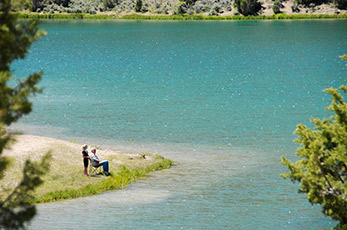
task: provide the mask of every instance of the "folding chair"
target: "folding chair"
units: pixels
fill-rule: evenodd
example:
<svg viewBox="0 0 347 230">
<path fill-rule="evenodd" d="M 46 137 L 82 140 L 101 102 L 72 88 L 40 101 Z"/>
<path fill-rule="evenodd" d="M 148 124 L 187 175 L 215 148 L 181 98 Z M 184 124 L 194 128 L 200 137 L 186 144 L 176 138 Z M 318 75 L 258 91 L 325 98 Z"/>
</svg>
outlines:
<svg viewBox="0 0 347 230">
<path fill-rule="evenodd" d="M 98 166 L 93 166 L 90 161 L 89 170 L 89 175 L 91 176 L 95 175 L 99 175 L 103 174 L 103 172 L 102 167 Z"/>
</svg>

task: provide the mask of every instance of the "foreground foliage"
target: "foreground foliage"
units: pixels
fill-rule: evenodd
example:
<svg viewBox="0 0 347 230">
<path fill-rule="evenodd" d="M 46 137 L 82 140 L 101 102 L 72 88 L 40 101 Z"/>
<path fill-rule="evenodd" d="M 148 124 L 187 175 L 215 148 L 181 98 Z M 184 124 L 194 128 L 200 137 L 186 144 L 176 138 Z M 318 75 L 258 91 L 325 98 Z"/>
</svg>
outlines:
<svg viewBox="0 0 347 230">
<path fill-rule="evenodd" d="M 293 163 L 286 158 L 282 156 L 282 163 L 289 168 L 290 172 L 282 175 L 285 178 L 290 178 L 293 182 L 297 181 L 301 183 L 300 192 L 306 193 L 309 201 L 313 204 L 322 204 L 324 214 L 339 222 L 337 229 L 347 229 L 347 142 L 347 105 L 338 89 L 330 88 L 324 91 L 331 94 L 333 98 L 331 105 L 326 109 L 331 110 L 336 114 L 330 119 L 313 119 L 315 126 L 315 130 L 312 130 L 301 124 L 298 125 L 296 131 L 299 137 L 296 141 L 302 145 L 297 151 L 297 155 L 303 159 Z M 343 85 L 339 88 L 345 93 L 347 93 L 347 87 Z"/>
<path fill-rule="evenodd" d="M 10 64 L 15 60 L 24 58 L 30 45 L 40 37 L 43 32 L 37 29 L 38 21 L 27 21 L 18 23 L 15 15 L 11 14 L 11 4 L 10 0 L 1 0 L 0 3 L 0 95 L 0 180 L 4 177 L 5 171 L 11 161 L 1 155 L 5 147 L 8 147 L 13 137 L 5 131 L 7 127 L 24 115 L 30 113 L 31 109 L 31 104 L 27 98 L 41 90 L 36 86 L 41 78 L 41 73 L 34 73 L 13 87 L 13 78 L 11 74 Z M 34 163 L 30 161 L 26 161 L 23 171 L 23 178 L 15 189 L 5 199 L 0 201 L 0 229 L 18 229 L 23 228 L 25 222 L 32 219 L 36 211 L 35 206 L 31 204 L 32 197 L 29 193 L 42 183 L 41 177 L 48 169 L 49 155 L 46 155 L 40 163 Z"/>
</svg>

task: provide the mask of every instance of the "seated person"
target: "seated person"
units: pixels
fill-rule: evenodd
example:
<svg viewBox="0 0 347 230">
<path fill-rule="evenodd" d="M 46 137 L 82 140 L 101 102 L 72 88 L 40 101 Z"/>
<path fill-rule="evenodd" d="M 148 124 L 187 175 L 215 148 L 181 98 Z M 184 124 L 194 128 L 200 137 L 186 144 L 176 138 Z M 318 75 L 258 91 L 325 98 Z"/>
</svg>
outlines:
<svg viewBox="0 0 347 230">
<path fill-rule="evenodd" d="M 100 161 L 97 155 L 96 154 L 96 149 L 94 148 L 92 148 L 90 158 L 92 166 L 96 167 L 103 166 L 103 170 L 105 175 L 108 176 L 110 175 L 109 170 L 109 164 L 108 160 Z"/>
</svg>

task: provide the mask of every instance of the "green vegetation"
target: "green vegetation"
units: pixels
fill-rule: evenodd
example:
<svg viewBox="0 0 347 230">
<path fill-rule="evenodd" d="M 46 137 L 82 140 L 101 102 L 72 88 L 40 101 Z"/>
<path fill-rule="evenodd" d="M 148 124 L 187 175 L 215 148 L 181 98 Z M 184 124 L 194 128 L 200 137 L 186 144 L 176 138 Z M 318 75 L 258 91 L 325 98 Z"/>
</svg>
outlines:
<svg viewBox="0 0 347 230">
<path fill-rule="evenodd" d="M 347 9 L 347 0 L 334 0 L 334 4 L 338 7 L 336 8 L 343 9 Z"/>
<path fill-rule="evenodd" d="M 231 15 L 237 15 L 241 14 L 245 16 L 252 15 L 257 15 L 262 13 L 262 10 L 269 5 L 262 5 L 261 1 L 255 0 L 169 0 L 86 0 L 13 0 L 13 10 L 16 12 L 29 12 L 54 14 L 69 13 L 73 14 L 86 13 L 94 15 L 95 14 L 103 14 L 128 15 L 134 13 L 143 13 L 167 15 L 183 14 L 194 15 L 203 13 L 204 15 L 215 16 L 228 12 Z M 299 6 L 302 8 L 306 7 L 306 12 L 310 11 L 311 12 L 315 11 L 315 7 L 320 5 L 323 3 L 333 3 L 340 9 L 346 9 L 347 5 L 347 0 L 295 0 L 293 4 L 294 8 L 293 8 L 296 13 L 300 11 Z M 337 8 L 335 14 L 339 14 Z"/>
<path fill-rule="evenodd" d="M 328 0 L 297 0 L 298 4 L 302 4 L 306 6 L 310 6 L 311 4 L 311 6 L 320 5 L 323 3 L 328 3 Z"/>
<path fill-rule="evenodd" d="M 31 44 L 37 40 L 43 35 L 43 31 L 38 31 L 38 21 L 17 21 L 16 15 L 11 14 L 12 9 L 10 0 L 2 0 L 0 4 L 0 100 L 0 178 L 2 182 L 11 160 L 2 155 L 5 148 L 8 148 L 14 138 L 6 132 L 7 127 L 23 116 L 31 112 L 32 106 L 28 98 L 41 90 L 37 85 L 41 78 L 42 73 L 36 73 L 32 74 L 23 80 L 15 79 L 12 75 L 10 65 L 15 59 L 23 59 Z M 16 187 L 0 200 L 0 229 L 18 229 L 23 228 L 25 222 L 30 221 L 34 216 L 36 212 L 36 208 L 31 202 L 33 198 L 30 192 L 34 191 L 34 189 L 42 183 L 41 176 L 45 174 L 49 167 L 49 163 L 50 155 L 45 155 L 40 163 L 34 163 L 28 160 L 24 164 L 22 178 Z M 14 85 L 15 80 L 18 80 L 18 84 Z"/>
<path fill-rule="evenodd" d="M 178 3 L 174 13 L 177 14 L 182 14 L 180 15 L 187 13 L 188 7 L 186 3 L 187 2 L 182 1 Z"/>
<path fill-rule="evenodd" d="M 0 187 L 5 186 L 10 190 L 14 188 L 20 182 L 21 170 L 24 166 L 24 159 L 29 156 L 32 159 L 38 158 L 50 149 L 51 157 L 50 163 L 51 167 L 48 173 L 43 176 L 44 183 L 31 194 L 35 196 L 34 202 L 48 202 L 61 199 L 66 199 L 96 194 L 107 190 L 114 189 L 123 188 L 136 179 L 143 176 L 151 171 L 169 168 L 173 162 L 158 155 L 144 154 L 135 154 L 115 153 L 109 150 L 98 150 L 98 156 L 109 161 L 112 176 L 108 177 L 101 175 L 94 175 L 87 177 L 83 175 L 83 165 L 81 155 L 80 144 L 51 139 L 42 138 L 23 135 L 16 136 L 17 141 L 10 152 L 4 152 L 11 155 L 10 161 L 12 162 L 8 168 L 6 175 L 0 183 Z M 33 148 L 32 150 L 22 151 L 24 143 L 32 142 L 34 139 L 36 143 L 40 143 L 40 148 Z M 8 191 L 0 191 L 0 198 L 8 195 Z"/>
<path fill-rule="evenodd" d="M 95 180 L 95 182 L 79 188 L 63 189 L 47 193 L 35 199 L 37 203 L 54 201 L 63 199 L 67 199 L 80 197 L 97 194 L 101 193 L 108 190 L 120 189 L 125 187 L 138 178 L 145 176 L 149 172 L 157 170 L 169 168 L 173 163 L 171 160 L 163 159 L 165 158 L 158 157 L 160 161 L 144 168 L 136 169 L 131 170 L 124 166 L 117 172 L 111 174 L 113 175 L 109 177 L 93 178 L 86 178 L 90 180 Z"/>
<path fill-rule="evenodd" d="M 238 10 L 239 12 L 245 16 L 252 15 L 258 15 L 258 14 L 261 9 L 261 3 L 256 0 L 236 0 L 234 1 L 234 5 Z"/>
<path fill-rule="evenodd" d="M 130 20 L 269 20 L 304 19 L 346 19 L 347 15 L 325 15 L 327 14 L 319 15 L 314 14 L 310 15 L 300 14 L 295 15 L 279 14 L 268 16 L 261 15 L 257 16 L 243 16 L 239 15 L 231 16 L 214 16 L 192 15 L 185 14 L 179 15 L 145 15 L 139 14 L 123 15 L 92 15 L 83 13 L 77 14 L 45 14 L 29 13 L 31 14 L 17 13 L 18 18 L 27 19 L 107 19 Z"/>
<path fill-rule="evenodd" d="M 112 9 L 115 5 L 114 1 L 110 0 L 103 0 L 102 3 L 105 10 L 107 10 Z M 77 9 L 76 11 L 78 11 Z M 81 12 L 80 10 L 79 12 Z"/>
<path fill-rule="evenodd" d="M 192 7 L 194 4 L 195 6 L 195 4 L 197 0 L 185 0 L 186 5 L 187 3 L 188 8 Z"/>
<path fill-rule="evenodd" d="M 141 12 L 143 4 L 142 0 L 136 0 L 135 5 L 135 12 Z"/>
<path fill-rule="evenodd" d="M 315 130 L 312 130 L 301 124 L 297 125 L 296 133 L 300 137 L 295 141 L 303 146 L 297 149 L 297 154 L 301 159 L 293 163 L 286 158 L 282 156 L 282 163 L 289 168 L 290 172 L 281 175 L 285 178 L 290 178 L 292 182 L 299 181 L 301 185 L 299 192 L 306 193 L 309 201 L 313 204 L 322 204 L 324 214 L 339 222 L 335 229 L 347 229 L 347 154 L 347 105 L 338 89 L 330 88 L 324 91 L 332 95 L 332 104 L 326 109 L 331 110 L 336 114 L 329 119 L 312 119 L 315 125 Z M 347 86 L 342 85 L 340 89 L 347 94 Z"/>
<path fill-rule="evenodd" d="M 18 18 L 25 19 L 120 19 L 120 17 L 113 15 L 94 15 L 83 13 L 76 13 L 68 14 L 64 13 L 60 14 L 42 14 L 32 13 L 28 14 L 24 13 L 19 13 L 17 14 L 16 14 Z"/>
<path fill-rule="evenodd" d="M 277 0 L 274 2 L 274 3 L 272 8 L 275 15 L 276 14 L 281 13 L 281 3 Z"/>
</svg>

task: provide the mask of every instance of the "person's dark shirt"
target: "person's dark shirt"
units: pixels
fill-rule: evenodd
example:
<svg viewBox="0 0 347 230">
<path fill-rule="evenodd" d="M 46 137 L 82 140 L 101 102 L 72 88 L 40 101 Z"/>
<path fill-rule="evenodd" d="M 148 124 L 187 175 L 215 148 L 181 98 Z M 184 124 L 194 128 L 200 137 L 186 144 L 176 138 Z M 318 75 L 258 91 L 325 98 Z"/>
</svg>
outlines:
<svg viewBox="0 0 347 230">
<path fill-rule="evenodd" d="M 84 167 L 88 167 L 89 159 L 87 158 L 83 158 L 84 166 Z M 88 151 L 87 150 L 83 150 L 82 153 L 84 157 L 88 157 L 89 155 L 88 156 Z"/>
</svg>

